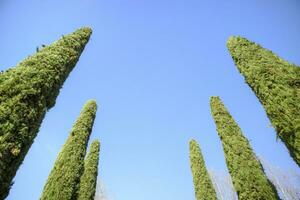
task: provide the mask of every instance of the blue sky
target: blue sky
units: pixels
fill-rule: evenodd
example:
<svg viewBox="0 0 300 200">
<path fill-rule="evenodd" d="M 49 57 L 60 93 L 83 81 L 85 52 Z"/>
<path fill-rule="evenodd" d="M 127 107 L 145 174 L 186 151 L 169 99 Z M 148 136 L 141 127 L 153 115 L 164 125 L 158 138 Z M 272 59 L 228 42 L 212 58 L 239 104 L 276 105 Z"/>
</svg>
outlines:
<svg viewBox="0 0 300 200">
<path fill-rule="evenodd" d="M 90 26 L 93 30 L 93 34 L 77 65 L 65 83 L 57 100 L 56 106 L 47 113 L 38 136 L 18 172 L 8 200 L 27 200 L 38 199 L 58 153 L 66 138 L 85 101 L 92 98 L 97 100 L 99 107 L 91 139 L 97 138 L 101 139 L 101 152 L 99 176 L 104 183 L 110 196 L 115 200 L 139 200 L 168 199 L 179 200 L 194 199 L 194 194 L 188 154 L 188 142 L 192 137 L 199 141 L 208 169 L 227 171 L 221 144 L 216 132 L 214 123 L 210 114 L 209 99 L 211 95 L 219 95 L 249 140 L 256 153 L 281 168 L 299 170 L 289 156 L 285 147 L 280 141 L 276 141 L 275 132 L 258 100 L 238 72 L 226 48 L 226 41 L 230 35 L 241 35 L 266 47 L 285 59 L 299 65 L 300 33 L 300 2 L 296 0 L 279 1 L 245 1 L 153 0 L 111 0 L 107 1 L 83 0 L 29 0 L 25 1 L 9 0 L 1 0 L 0 5 L 1 48 L 0 61 L 0 69 L 4 70 L 15 65 L 24 58 L 33 53 L 38 45 L 51 43 L 56 40 L 63 34 L 67 34 L 82 26 Z"/>
</svg>

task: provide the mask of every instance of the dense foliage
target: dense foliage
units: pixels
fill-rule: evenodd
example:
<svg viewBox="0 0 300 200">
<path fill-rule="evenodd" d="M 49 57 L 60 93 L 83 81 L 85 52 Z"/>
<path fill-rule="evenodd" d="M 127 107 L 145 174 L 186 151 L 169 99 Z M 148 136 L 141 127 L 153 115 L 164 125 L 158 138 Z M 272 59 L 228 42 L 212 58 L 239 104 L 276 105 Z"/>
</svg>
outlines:
<svg viewBox="0 0 300 200">
<path fill-rule="evenodd" d="M 222 142 L 224 152 L 229 172 L 232 178 L 233 184 L 238 196 L 238 200 L 270 200 L 279 199 L 276 191 L 274 187 L 267 178 L 259 161 L 256 157 L 247 139 L 243 135 L 241 130 L 238 125 L 234 120 L 221 101 L 219 97 L 211 97 L 211 110 L 217 129 L 217 131 Z"/>
<path fill-rule="evenodd" d="M 14 67 L 1 74 L 0 79 L 0 199 L 4 199 L 8 194 L 12 180 L 34 140 L 47 110 L 54 106 L 56 98 L 62 85 L 77 62 L 91 34 L 91 28 L 81 28 L 73 33 L 62 38 L 51 45 L 40 50 L 34 55 L 30 56 Z"/>
<path fill-rule="evenodd" d="M 252 42 L 242 37 L 231 37 L 228 41 L 227 46 L 237 67 L 241 74 L 243 74 L 247 83 L 252 89 L 264 107 L 268 116 L 270 119 L 272 124 L 276 129 L 278 135 L 286 145 L 291 155 L 298 165 L 300 166 L 300 69 L 298 66 L 288 63 L 271 52 Z"/>
<path fill-rule="evenodd" d="M 79 117 L 75 123 L 71 131 L 67 140 L 58 156 L 53 168 L 49 176 L 46 184 L 44 188 L 41 200 L 71 200 L 76 196 L 76 192 L 79 186 L 81 176 L 83 172 L 84 168 L 84 160 L 87 146 L 88 142 L 92 129 L 94 121 L 96 114 L 97 106 L 95 100 L 89 100 L 84 106 L 82 111 Z"/>
<path fill-rule="evenodd" d="M 189 145 L 190 147 L 190 162 L 194 185 L 195 191 L 196 200 L 217 200 L 217 196 L 208 172 L 206 168 L 205 164 L 200 148 L 198 144 L 195 140 L 191 140 Z"/>
<path fill-rule="evenodd" d="M 98 140 L 94 140 L 90 147 L 90 151 L 85 160 L 84 168 L 84 172 L 81 177 L 80 182 L 77 198 L 79 200 L 94 200 L 96 189 L 98 170 L 98 165 L 99 157 L 100 143 Z"/>
</svg>

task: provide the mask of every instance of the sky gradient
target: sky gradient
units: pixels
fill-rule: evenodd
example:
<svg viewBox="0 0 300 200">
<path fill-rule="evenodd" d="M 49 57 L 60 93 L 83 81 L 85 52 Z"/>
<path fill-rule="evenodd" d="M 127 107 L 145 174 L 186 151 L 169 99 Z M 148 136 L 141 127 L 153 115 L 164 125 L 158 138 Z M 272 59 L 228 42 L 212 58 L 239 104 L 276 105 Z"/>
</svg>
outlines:
<svg viewBox="0 0 300 200">
<path fill-rule="evenodd" d="M 144 200 L 163 199 L 181 200 L 194 199 L 193 183 L 189 165 L 188 141 L 193 138 L 199 141 L 208 169 L 227 171 L 222 148 L 210 111 L 209 102 L 210 96 L 220 96 L 226 106 L 249 140 L 256 154 L 283 169 L 292 169 L 300 171 L 289 155 L 286 148 L 280 141 L 276 141 L 276 135 L 261 105 L 236 68 L 226 47 L 226 41 L 230 35 L 240 35 L 260 44 L 290 62 L 300 65 L 300 4 L 299 0 L 275 1 L 257 1 L 142 0 L 112 0 L 108 1 L 86 0 L 50 0 L 29 0 L 25 1 L 9 0 L 0 0 L 1 49 L 0 60 L 0 70 L 5 70 L 15 65 L 29 55 L 35 53 L 36 47 L 45 44 L 50 44 L 65 34 L 70 33 L 82 26 L 91 26 L 93 33 L 77 65 L 65 83 L 57 99 L 56 105 L 47 113 L 36 139 L 18 172 L 7 200 L 29 200 L 38 199 L 58 153 L 65 140 L 85 101 L 92 98 L 96 100 L 99 106 L 91 140 L 98 137 L 101 142 L 99 169 L 99 177 L 113 200 Z"/>
</svg>

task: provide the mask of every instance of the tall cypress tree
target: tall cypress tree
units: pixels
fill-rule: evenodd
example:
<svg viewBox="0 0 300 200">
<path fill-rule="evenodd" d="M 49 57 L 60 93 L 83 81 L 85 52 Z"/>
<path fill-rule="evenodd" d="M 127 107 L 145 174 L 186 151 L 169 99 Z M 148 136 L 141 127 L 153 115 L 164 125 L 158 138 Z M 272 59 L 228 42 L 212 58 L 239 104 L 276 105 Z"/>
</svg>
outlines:
<svg viewBox="0 0 300 200">
<path fill-rule="evenodd" d="M 8 194 L 14 176 L 17 170 L 23 161 L 25 156 L 33 142 L 38 132 L 41 123 L 45 115 L 46 111 L 53 107 L 60 89 L 77 62 L 91 34 L 91 28 L 82 28 L 69 35 L 65 36 L 51 45 L 43 48 L 33 55 L 25 59 L 15 67 L 1 74 L 0 79 L 0 199 L 4 199 Z"/>
<path fill-rule="evenodd" d="M 85 160 L 84 168 L 84 172 L 82 176 L 81 176 L 79 188 L 77 198 L 79 200 L 94 200 L 96 189 L 98 170 L 98 165 L 99 157 L 100 143 L 98 140 L 94 140 L 90 147 L 90 151 Z"/>
<path fill-rule="evenodd" d="M 80 179 L 84 169 L 84 159 L 86 152 L 87 145 L 92 129 L 97 108 L 96 102 L 93 100 L 89 100 L 84 106 L 82 111 L 79 117 L 75 123 L 71 131 L 67 140 L 58 156 L 53 168 L 49 176 L 46 184 L 43 191 L 42 195 L 41 200 L 69 200 L 73 199 L 76 195 L 76 191 L 79 185 Z"/>
<path fill-rule="evenodd" d="M 232 37 L 227 41 L 227 46 L 236 65 L 241 74 L 244 76 L 247 83 L 252 89 L 262 104 L 272 124 L 275 128 L 279 137 L 286 145 L 289 150 L 290 154 L 300 167 L 300 67 L 293 64 L 291 64 L 277 56 L 270 51 L 263 48 L 257 44 L 241 37 Z"/>
<path fill-rule="evenodd" d="M 267 178 L 259 161 L 256 157 L 247 139 L 244 137 L 242 132 L 238 125 L 234 120 L 221 101 L 219 97 L 212 97 L 210 102 L 212 115 L 214 119 L 220 139 L 221 139 L 225 156 L 228 169 L 230 174 L 232 178 L 233 184 L 237 193 L 239 200 L 272 200 L 279 199 L 276 191 L 274 187 L 271 183 Z"/>
<path fill-rule="evenodd" d="M 189 144 L 190 152 L 190 162 L 194 185 L 195 191 L 196 200 L 217 200 L 217 196 L 211 180 L 208 172 L 206 168 L 205 164 L 200 148 L 198 144 L 195 140 L 191 140 Z"/>
</svg>

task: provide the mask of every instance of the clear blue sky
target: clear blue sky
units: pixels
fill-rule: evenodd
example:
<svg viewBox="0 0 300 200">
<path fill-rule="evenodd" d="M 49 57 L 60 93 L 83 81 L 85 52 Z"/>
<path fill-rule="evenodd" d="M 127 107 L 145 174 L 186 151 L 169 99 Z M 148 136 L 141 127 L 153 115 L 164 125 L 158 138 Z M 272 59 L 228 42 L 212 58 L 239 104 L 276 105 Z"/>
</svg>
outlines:
<svg viewBox="0 0 300 200">
<path fill-rule="evenodd" d="M 101 139 L 100 177 L 111 196 L 116 200 L 142 200 L 164 199 L 181 200 L 194 199 L 194 194 L 188 156 L 188 141 L 193 137 L 200 143 L 208 168 L 216 170 L 226 170 L 222 149 L 210 112 L 209 99 L 211 95 L 219 95 L 246 135 L 250 140 L 255 152 L 281 168 L 299 170 L 289 156 L 283 144 L 276 140 L 274 129 L 269 127 L 270 122 L 254 94 L 244 82 L 243 78 L 238 72 L 226 48 L 226 41 L 230 35 L 241 35 L 270 49 L 283 58 L 296 64 L 300 64 L 300 2 L 296 0 L 235 1 L 163 0 L 84 0 L 29 0 L 25 1 L 9 0 L 1 0 L 0 5 L 1 48 L 0 61 L 0 69 L 3 70 L 15 65 L 25 57 L 34 53 L 37 46 L 43 44 L 50 44 L 63 34 L 67 34 L 82 26 L 90 26 L 93 30 L 93 34 L 76 67 L 65 83 L 57 100 L 56 106 L 47 113 L 35 142 L 18 172 L 8 200 L 31 200 L 38 199 L 54 161 L 85 101 L 91 98 L 98 100 L 99 108 L 91 139 L 97 138 Z"/>
</svg>

